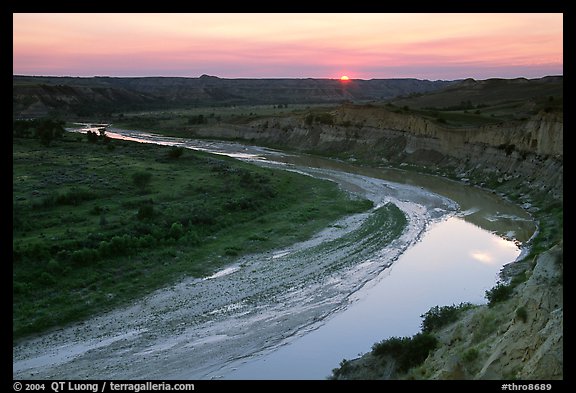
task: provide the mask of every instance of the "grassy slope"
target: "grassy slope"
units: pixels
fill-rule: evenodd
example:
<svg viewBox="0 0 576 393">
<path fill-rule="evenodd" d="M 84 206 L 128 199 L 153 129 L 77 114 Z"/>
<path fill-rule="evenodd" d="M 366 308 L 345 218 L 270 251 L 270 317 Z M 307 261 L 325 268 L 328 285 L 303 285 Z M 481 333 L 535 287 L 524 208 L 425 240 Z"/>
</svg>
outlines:
<svg viewBox="0 0 576 393">
<path fill-rule="evenodd" d="M 369 201 L 351 200 L 332 183 L 292 173 L 261 168 L 224 157 L 186 150 L 179 158 L 170 158 L 171 148 L 113 140 L 108 145 L 88 143 L 84 135 L 66 134 L 64 139 L 45 147 L 35 140 L 15 138 L 13 142 L 13 333 L 15 339 L 74 321 L 129 301 L 187 275 L 198 276 L 209 274 L 239 255 L 283 246 L 306 238 L 342 215 L 365 210 L 372 205 Z M 151 175 L 149 184 L 138 187 L 132 177 L 135 173 L 147 173 Z"/>
<path fill-rule="evenodd" d="M 552 79 L 529 80 L 518 79 L 514 80 L 491 79 L 482 81 L 466 81 L 436 92 L 425 94 L 418 94 L 392 100 L 389 104 L 406 113 L 412 113 L 420 116 L 438 121 L 444 125 L 458 127 L 479 126 L 509 120 L 525 119 L 540 111 L 562 111 L 563 105 L 563 83 L 562 78 L 550 78 Z"/>
</svg>

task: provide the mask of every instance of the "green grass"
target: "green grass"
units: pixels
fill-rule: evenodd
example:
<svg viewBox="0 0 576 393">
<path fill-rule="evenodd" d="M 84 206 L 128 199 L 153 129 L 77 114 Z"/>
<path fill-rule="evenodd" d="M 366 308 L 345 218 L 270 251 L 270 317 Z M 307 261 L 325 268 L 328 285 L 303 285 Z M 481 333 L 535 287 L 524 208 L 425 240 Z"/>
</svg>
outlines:
<svg viewBox="0 0 576 393">
<path fill-rule="evenodd" d="M 186 276 L 206 276 L 241 255 L 281 247 L 308 238 L 340 217 L 370 208 L 371 204 L 363 200 L 352 200 L 333 183 L 290 172 L 263 168 L 225 157 L 187 150 L 176 158 L 169 147 L 114 140 L 107 145 L 88 143 L 84 135 L 66 134 L 63 139 L 54 141 L 47 147 L 32 139 L 13 138 L 13 336 L 17 339 L 76 321 L 125 303 Z"/>
<path fill-rule="evenodd" d="M 489 309 L 484 311 L 486 312 L 476 314 L 472 319 L 472 323 L 477 326 L 474 330 L 472 337 L 472 343 L 475 344 L 479 343 L 494 333 L 503 323 L 503 319 L 506 319 L 510 316 L 506 315 L 502 315 L 497 312 L 493 312 L 493 311 Z"/>
<path fill-rule="evenodd" d="M 502 80 L 495 79 L 484 81 L 479 81 L 470 85 L 457 85 L 427 94 L 410 97 L 397 98 L 392 101 L 397 107 L 424 108 L 433 108 L 441 110 L 460 108 L 472 112 L 479 108 L 482 112 L 489 107 L 500 107 L 508 114 L 544 109 L 548 107 L 559 108 L 563 106 L 563 84 L 562 80 L 553 81 L 533 80 L 522 83 L 512 80 Z M 525 107 L 524 103 L 531 103 Z"/>
</svg>

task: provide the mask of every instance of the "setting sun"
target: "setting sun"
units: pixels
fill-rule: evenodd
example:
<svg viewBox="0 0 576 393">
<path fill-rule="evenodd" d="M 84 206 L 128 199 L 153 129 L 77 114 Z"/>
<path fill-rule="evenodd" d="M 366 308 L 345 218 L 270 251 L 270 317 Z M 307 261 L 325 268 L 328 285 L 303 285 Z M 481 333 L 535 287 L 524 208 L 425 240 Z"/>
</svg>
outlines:
<svg viewBox="0 0 576 393">
<path fill-rule="evenodd" d="M 343 81 L 348 81 L 349 79 L 349 77 L 345 75 L 344 75 L 340 77 L 340 80 Z"/>
</svg>

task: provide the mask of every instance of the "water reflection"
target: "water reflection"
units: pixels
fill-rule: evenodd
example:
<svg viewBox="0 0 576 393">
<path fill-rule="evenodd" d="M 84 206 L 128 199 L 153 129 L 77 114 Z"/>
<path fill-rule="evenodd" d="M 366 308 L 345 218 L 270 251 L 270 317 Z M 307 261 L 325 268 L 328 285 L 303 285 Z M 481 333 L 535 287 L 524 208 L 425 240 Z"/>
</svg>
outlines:
<svg viewBox="0 0 576 393">
<path fill-rule="evenodd" d="M 437 176 L 421 174 L 398 169 L 382 168 L 367 168 L 354 165 L 349 163 L 304 155 L 281 157 L 279 160 L 297 165 L 327 168 L 383 179 L 398 183 L 412 185 L 423 188 L 451 199 L 459 204 L 461 211 L 461 215 L 465 221 L 472 223 L 486 230 L 495 232 L 501 236 L 515 239 L 521 242 L 526 242 L 531 237 L 535 230 L 535 225 L 530 215 L 520 207 L 506 201 L 496 194 L 476 187 L 464 185 L 458 182 Z"/>
</svg>

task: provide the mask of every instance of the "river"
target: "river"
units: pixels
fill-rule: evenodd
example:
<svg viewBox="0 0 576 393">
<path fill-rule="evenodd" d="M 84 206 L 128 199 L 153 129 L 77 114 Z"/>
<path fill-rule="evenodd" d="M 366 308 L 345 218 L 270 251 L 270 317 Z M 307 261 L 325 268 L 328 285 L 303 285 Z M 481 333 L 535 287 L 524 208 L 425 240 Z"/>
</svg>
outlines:
<svg viewBox="0 0 576 393">
<path fill-rule="evenodd" d="M 297 171 L 336 181 L 344 188 L 382 204 L 391 201 L 405 211 L 410 223 L 403 237 L 391 246 L 378 249 L 378 242 L 350 247 L 346 254 L 328 252 L 318 260 L 318 269 L 314 270 L 295 257 L 304 248 L 314 249 L 323 239 L 341 235 L 327 233 L 293 249 L 279 250 L 266 258 L 245 259 L 205 280 L 182 283 L 145 301 L 147 305 L 161 299 L 170 303 L 196 292 L 207 294 L 250 279 L 264 282 L 272 276 L 280 282 L 286 276 L 301 275 L 302 288 L 290 281 L 284 298 L 277 292 L 274 303 L 252 309 L 235 297 L 224 299 L 217 308 L 213 303 L 211 314 L 223 316 L 200 326 L 181 328 L 174 336 L 158 338 L 158 332 L 149 319 L 139 319 L 146 306 L 138 305 L 111 316 L 91 322 L 89 326 L 113 326 L 104 334 L 87 331 L 85 336 L 94 338 L 83 343 L 60 337 L 29 343 L 14 366 L 15 375 L 30 370 L 43 377 L 88 378 L 93 371 L 99 377 L 169 379 L 326 379 L 342 359 L 352 359 L 368 351 L 374 343 L 393 336 L 410 336 L 420 331 L 421 315 L 434 306 L 457 304 L 461 302 L 485 303 L 484 292 L 496 284 L 501 268 L 519 257 L 523 245 L 535 231 L 534 223 L 525 211 L 490 192 L 446 179 L 399 170 L 364 168 L 348 163 L 311 156 L 289 153 L 231 142 L 187 140 L 134 131 L 111 129 L 106 133 L 109 137 L 183 147 L 226 155 L 258 164 Z M 320 283 L 305 280 L 344 255 L 354 258 L 355 268 L 327 277 Z M 271 261 L 286 260 L 302 270 L 291 274 L 280 271 L 260 272 L 271 268 Z M 125 352 L 134 359 L 130 367 L 121 367 Z M 360 217 L 341 226 L 353 231 Z M 55 341 L 52 347 L 36 344 Z M 100 345 L 104 336 L 111 344 Z M 180 321 L 172 316 L 169 322 Z M 240 287 L 245 291 L 254 287 Z"/>
</svg>

